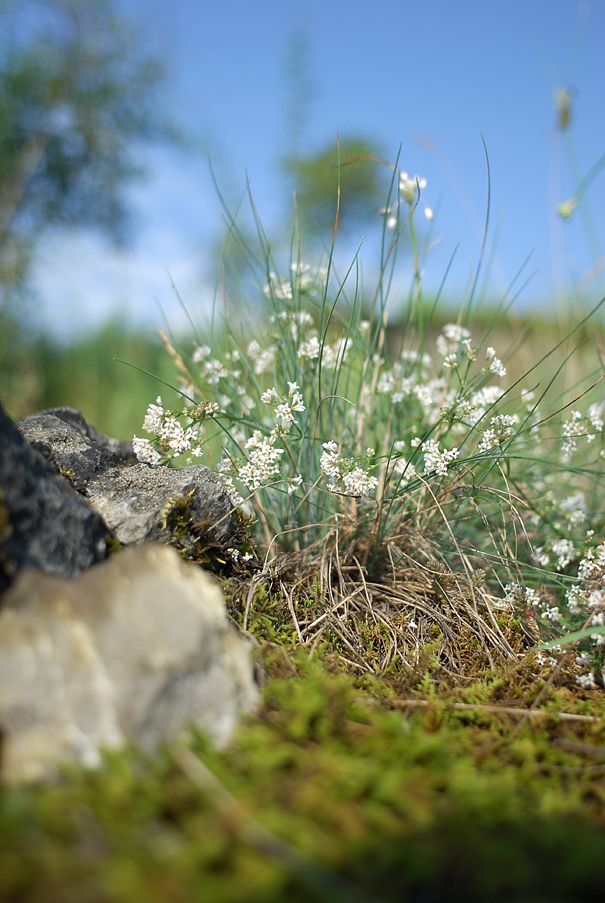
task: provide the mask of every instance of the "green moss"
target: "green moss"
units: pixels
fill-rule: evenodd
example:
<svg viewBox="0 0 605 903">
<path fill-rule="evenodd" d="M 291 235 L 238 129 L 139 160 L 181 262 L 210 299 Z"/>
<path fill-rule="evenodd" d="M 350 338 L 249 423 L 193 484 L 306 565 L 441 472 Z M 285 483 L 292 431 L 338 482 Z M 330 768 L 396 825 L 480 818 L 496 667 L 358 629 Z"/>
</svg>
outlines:
<svg viewBox="0 0 605 903">
<path fill-rule="evenodd" d="M 69 772 L 55 787 L 4 790 L 0 799 L 0 898 L 4 900 L 235 901 L 408 899 L 510 899 L 562 901 L 598 894 L 605 857 L 605 784 L 602 770 L 583 754 L 566 750 L 564 740 L 594 750 L 605 743 L 603 694 L 554 689 L 548 703 L 553 716 L 524 726 L 497 708 L 510 692 L 512 677 L 504 674 L 444 696 L 427 683 L 410 698 L 429 702 L 430 706 L 402 708 L 392 686 L 374 676 L 357 681 L 299 653 L 292 658 L 276 645 L 266 647 L 266 666 L 270 674 L 262 712 L 242 727 L 230 751 L 213 751 L 201 735 L 193 734 L 188 745 L 238 803 L 224 809 L 223 794 L 201 784 L 169 753 L 151 762 L 133 750 L 108 756 L 98 773 Z M 600 722 L 562 721 L 557 712 L 598 715 Z M 477 710 L 452 708 L 463 703 Z"/>
<path fill-rule="evenodd" d="M 191 561 L 196 563 L 211 571 L 221 573 L 231 564 L 226 559 L 224 547 L 210 538 L 210 529 L 212 525 L 209 521 L 201 521 L 196 518 L 193 503 L 197 490 L 193 485 L 184 495 L 169 499 L 162 513 L 163 528 L 168 532 L 168 541 L 178 552 L 184 560 Z"/>
<path fill-rule="evenodd" d="M 124 546 L 113 534 L 108 534 L 105 540 L 106 544 L 107 553 L 108 557 L 122 550 Z"/>
</svg>

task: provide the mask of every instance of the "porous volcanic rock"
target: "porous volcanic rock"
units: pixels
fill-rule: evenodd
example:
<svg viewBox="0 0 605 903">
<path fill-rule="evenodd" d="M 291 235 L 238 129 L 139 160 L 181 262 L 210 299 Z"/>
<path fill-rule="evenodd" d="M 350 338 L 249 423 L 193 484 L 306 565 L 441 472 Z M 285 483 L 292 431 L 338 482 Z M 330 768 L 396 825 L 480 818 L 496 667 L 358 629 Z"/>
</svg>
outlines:
<svg viewBox="0 0 605 903">
<path fill-rule="evenodd" d="M 237 519 L 231 502 L 221 482 L 209 469 L 199 464 L 178 470 L 140 463 L 132 466 L 108 469 L 87 486 L 87 495 L 91 502 L 103 517 L 121 543 L 125 545 L 155 540 L 190 548 L 194 557 L 195 545 L 203 547 L 205 542 L 226 546 L 235 541 L 233 537 L 237 526 Z"/>
<path fill-rule="evenodd" d="M 109 531 L 100 514 L 91 507 L 38 451 L 31 447 L 23 437 L 15 424 L 0 405 L 0 592 L 7 587 L 20 569 L 26 566 L 65 576 L 77 574 L 106 557 Z"/>
<path fill-rule="evenodd" d="M 135 544 L 156 540 L 176 545 L 194 559 L 207 546 L 225 547 L 236 543 L 237 517 L 230 500 L 219 478 L 203 465 L 194 465 L 180 470 L 163 467 L 158 468 L 138 462 L 129 443 L 105 437 L 88 424 L 80 412 L 71 408 L 53 408 L 28 417 L 18 425 L 24 435 L 90 502 L 101 515 L 118 540 L 124 545 Z"/>
<path fill-rule="evenodd" d="M 45 457 L 80 490 L 85 491 L 86 484 L 109 467 L 137 463 L 131 443 L 103 436 L 89 424 L 78 410 L 70 407 L 58 407 L 42 411 L 32 415 L 19 422 L 18 426 L 20 431 L 30 444 Z"/>
<path fill-rule="evenodd" d="M 185 564 L 174 550 L 156 543 L 121 551 L 76 579 L 66 580 L 30 571 L 23 572 L 6 593 L 0 617 L 0 726 L 3 736 L 3 780 L 14 783 L 50 777 L 61 759 L 89 765 L 98 764 L 102 747 L 116 748 L 128 738 L 149 751 L 174 738 L 189 725 L 197 725 L 219 745 L 227 744 L 242 712 L 255 709 L 259 699 L 250 645 L 229 623 L 219 585 L 197 566 Z"/>
</svg>

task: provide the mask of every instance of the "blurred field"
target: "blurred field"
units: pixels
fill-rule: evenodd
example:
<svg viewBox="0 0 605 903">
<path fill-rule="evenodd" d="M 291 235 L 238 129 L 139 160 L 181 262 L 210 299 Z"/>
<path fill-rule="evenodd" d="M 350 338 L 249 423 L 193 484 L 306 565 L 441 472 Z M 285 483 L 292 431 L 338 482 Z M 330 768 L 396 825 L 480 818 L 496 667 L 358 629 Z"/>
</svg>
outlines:
<svg viewBox="0 0 605 903">
<path fill-rule="evenodd" d="M 0 397 L 13 418 L 18 419 L 47 407 L 66 405 L 78 408 L 95 427 L 109 435 L 128 439 L 139 430 L 146 406 L 159 394 L 169 402 L 178 400 L 168 387 L 137 369 L 146 370 L 172 384 L 175 377 L 174 367 L 158 336 L 153 330 L 133 331 L 114 321 L 67 344 L 43 335 L 31 337 L 25 328 L 12 321 L 4 321 L 0 330 Z M 581 315 L 563 319 L 537 312 L 520 315 L 499 315 L 487 307 L 476 312 L 469 324 L 476 339 L 488 334 L 487 342 L 494 345 L 505 359 L 509 372 L 507 385 L 528 370 L 574 329 Z M 605 359 L 605 330 L 602 318 L 597 316 L 584 325 L 549 358 L 535 375 L 536 382 L 549 377 L 573 348 L 577 348 L 558 376 L 559 392 L 594 380 Z M 426 348 L 429 352 L 443 323 L 456 319 L 456 306 L 448 305 L 435 313 L 426 335 Z M 389 332 L 388 343 L 394 354 L 401 339 L 401 329 L 395 325 Z"/>
<path fill-rule="evenodd" d="M 66 345 L 43 335 L 32 339 L 23 338 L 16 326 L 4 330 L 0 342 L 0 397 L 13 418 L 18 419 L 44 408 L 63 405 L 79 408 L 89 422 L 106 434 L 129 439 L 140 426 L 146 406 L 162 390 L 169 398 L 172 394 L 155 380 L 120 361 L 125 361 L 168 380 L 174 376 L 170 361 L 158 337 L 152 332 L 137 332 L 125 329 L 119 324 L 111 323 Z"/>
</svg>

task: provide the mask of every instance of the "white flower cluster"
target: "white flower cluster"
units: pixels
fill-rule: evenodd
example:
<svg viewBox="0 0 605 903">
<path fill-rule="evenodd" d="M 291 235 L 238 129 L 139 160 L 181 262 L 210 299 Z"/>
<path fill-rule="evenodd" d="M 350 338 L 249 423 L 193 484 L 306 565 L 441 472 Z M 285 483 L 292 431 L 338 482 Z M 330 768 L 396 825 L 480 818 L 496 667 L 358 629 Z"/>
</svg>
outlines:
<svg viewBox="0 0 605 903">
<path fill-rule="evenodd" d="M 427 179 L 416 175 L 410 176 L 406 171 L 401 171 L 399 175 L 399 194 L 402 201 L 412 210 L 415 206 L 427 185 Z M 387 228 L 391 229 L 395 229 L 398 223 L 399 203 L 381 209 L 381 213 L 387 216 Z M 433 211 L 430 207 L 424 206 L 424 216 L 430 222 L 434 217 Z"/>
<path fill-rule="evenodd" d="M 270 271 L 268 281 L 262 289 L 265 297 L 280 301 L 287 301 L 292 300 L 296 291 L 305 292 L 315 288 L 319 288 L 324 283 L 327 276 L 327 271 L 323 266 L 313 270 L 310 264 L 302 261 L 293 261 L 290 266 L 291 272 L 291 278 L 277 276 L 276 272 Z"/>
<path fill-rule="evenodd" d="M 154 437 L 155 447 L 151 440 L 137 437 L 133 437 L 133 451 L 140 462 L 157 465 L 166 460 L 177 457 L 189 451 L 194 457 L 200 457 L 202 452 L 199 442 L 199 426 L 190 426 L 185 428 L 174 414 L 164 408 L 161 397 L 158 396 L 155 403 L 149 404 L 143 423 L 143 430 Z"/>
<path fill-rule="evenodd" d="M 505 367 L 502 362 L 497 356 L 496 351 L 493 347 L 488 346 L 485 353 L 488 361 L 489 371 L 501 378 L 505 377 L 507 372 Z"/>
<path fill-rule="evenodd" d="M 401 352 L 399 360 L 395 361 L 391 368 L 383 370 L 377 384 L 377 391 L 383 394 L 388 395 L 392 403 L 400 403 L 405 398 L 412 396 L 416 397 L 421 403 L 434 405 L 436 401 L 436 394 L 440 393 L 445 387 L 444 381 L 440 379 L 438 385 L 435 381 L 428 380 L 428 374 L 431 363 L 431 356 L 405 349 Z"/>
<path fill-rule="evenodd" d="M 261 401 L 266 404 L 271 405 L 275 404 L 274 411 L 276 423 L 275 431 L 276 436 L 285 436 L 290 430 L 295 421 L 295 412 L 305 412 L 305 407 L 303 397 L 297 383 L 288 381 L 288 396 L 280 396 L 274 386 L 261 394 Z"/>
<path fill-rule="evenodd" d="M 547 567 L 551 562 L 552 556 L 555 556 L 555 566 L 557 570 L 562 571 L 573 561 L 577 558 L 578 552 L 573 542 L 568 539 L 563 538 L 555 540 L 548 544 L 541 546 L 535 548 L 532 556 L 534 561 L 541 567 Z"/>
<path fill-rule="evenodd" d="M 378 486 L 378 481 L 376 477 L 368 473 L 366 469 L 353 459 L 347 459 L 342 457 L 339 452 L 338 443 L 332 440 L 323 444 L 320 459 L 320 468 L 323 474 L 329 478 L 327 488 L 331 492 L 357 497 L 370 495 Z M 374 453 L 374 449 L 367 449 L 367 456 L 371 457 Z"/>
<path fill-rule="evenodd" d="M 563 439 L 561 450 L 561 458 L 564 463 L 568 463 L 573 453 L 577 451 L 579 438 L 584 438 L 588 444 L 597 439 L 597 434 L 602 434 L 604 429 L 603 410 L 603 403 L 590 405 L 586 416 L 577 410 L 572 411 L 569 419 L 563 423 L 562 433 Z"/>
<path fill-rule="evenodd" d="M 472 360 L 474 356 L 474 351 L 471 345 L 471 333 L 467 328 L 458 324 L 450 323 L 444 326 L 441 334 L 437 337 L 436 346 L 438 353 L 444 358 L 443 365 L 448 368 L 453 368 L 458 366 L 461 357 L 465 357 L 468 360 Z"/>
<path fill-rule="evenodd" d="M 391 368 L 383 372 L 380 377 L 377 384 L 377 391 L 388 396 L 391 402 L 395 404 L 401 403 L 402 399 L 415 395 L 417 398 L 418 380 L 416 375 L 405 375 L 409 369 L 399 362 L 395 362 Z"/>
<path fill-rule="evenodd" d="M 225 550 L 230 556 L 233 561 L 238 562 L 238 561 L 247 562 L 252 560 L 254 556 L 251 552 L 246 552 L 242 553 L 238 548 L 230 547 Z"/>
<path fill-rule="evenodd" d="M 504 587 L 504 602 L 515 605 L 522 604 L 536 608 L 541 605 L 541 600 L 537 591 L 531 587 L 521 586 L 517 583 L 511 582 Z"/>
<path fill-rule="evenodd" d="M 201 373 L 204 382 L 209 385 L 217 385 L 221 379 L 232 378 L 237 381 L 241 375 L 241 370 L 237 369 L 232 371 L 229 370 L 222 361 L 210 357 L 211 351 L 210 347 L 205 345 L 195 347 L 192 357 L 193 362 L 200 365 Z M 238 351 L 230 353 L 237 359 Z"/>
<path fill-rule="evenodd" d="M 261 375 L 270 371 L 274 367 L 276 350 L 275 345 L 270 345 L 263 350 L 257 340 L 252 340 L 248 345 L 246 351 L 247 356 L 253 363 L 253 370 L 256 375 Z"/>
<path fill-rule="evenodd" d="M 277 300 L 292 300 L 293 296 L 293 287 L 291 279 L 278 276 L 274 271 L 269 272 L 269 281 L 264 285 L 263 290 L 265 297 Z"/>
<path fill-rule="evenodd" d="M 261 395 L 262 402 L 273 407 L 275 425 L 267 435 L 257 429 L 244 443 L 245 461 L 241 463 L 230 457 L 223 458 L 218 468 L 219 474 L 234 504 L 241 505 L 243 501 L 236 488 L 235 479 L 239 480 L 251 494 L 272 482 L 281 482 L 281 460 L 286 450 L 278 444 L 278 440 L 288 435 L 295 420 L 295 413 L 306 411 L 304 401 L 300 388 L 296 382 L 288 382 L 288 395 L 280 395 L 274 386 L 266 390 Z M 302 477 L 298 474 L 288 480 L 288 494 L 292 494 L 302 483 Z"/>
<path fill-rule="evenodd" d="M 559 517 L 554 523 L 554 528 L 560 530 L 567 526 L 572 528 L 584 525 L 588 519 L 588 507 L 585 494 L 581 491 L 568 496 L 557 502 Z"/>
<path fill-rule="evenodd" d="M 416 448 L 420 447 L 424 455 L 424 473 L 427 475 L 434 473 L 441 476 L 446 476 L 448 472 L 448 466 L 459 457 L 459 450 L 455 447 L 449 450 L 445 450 L 441 451 L 437 442 L 433 440 L 423 441 L 417 437 L 411 441 L 411 446 Z"/>
<path fill-rule="evenodd" d="M 252 492 L 256 491 L 269 482 L 279 474 L 279 466 L 281 457 L 284 453 L 284 449 L 276 446 L 277 435 L 275 431 L 267 436 L 262 434 L 259 430 L 255 430 L 253 434 L 247 441 L 245 445 L 247 456 L 246 463 L 241 466 L 237 472 L 238 479 Z"/>
<path fill-rule="evenodd" d="M 484 417 L 488 409 L 494 405 L 504 394 L 504 390 L 497 386 L 489 385 L 483 387 L 467 396 L 455 396 L 449 410 L 444 407 L 444 413 L 449 414 L 454 419 L 458 419 L 471 425 L 475 424 Z"/>
<path fill-rule="evenodd" d="M 419 195 L 426 187 L 427 183 L 426 179 L 417 175 L 409 176 L 407 172 L 401 171 L 399 178 L 399 192 L 404 201 L 409 205 L 414 205 Z"/>
<path fill-rule="evenodd" d="M 490 419 L 490 427 L 484 431 L 482 438 L 478 446 L 479 452 L 485 452 L 497 447 L 507 440 L 514 436 L 514 429 L 519 420 L 518 415 L 498 415 Z"/>
<path fill-rule="evenodd" d="M 578 581 L 566 591 L 566 599 L 568 610 L 574 615 L 581 616 L 582 620 L 589 620 L 590 626 L 597 628 L 605 627 L 605 541 L 596 546 L 590 547 L 585 553 L 578 566 Z M 605 634 L 594 632 L 589 638 L 593 649 L 603 651 L 605 647 Z M 591 688 L 596 686 L 593 673 L 588 673 L 577 678 L 578 683 L 585 688 Z M 588 653 L 583 653 L 578 659 L 578 663 L 586 664 L 589 659 Z M 601 681 L 605 684 L 605 671 L 601 672 Z"/>
<path fill-rule="evenodd" d="M 345 338 L 338 339 L 332 346 L 324 342 L 323 349 L 316 333 L 312 333 L 309 337 L 301 343 L 297 351 L 297 355 L 299 359 L 306 359 L 311 361 L 319 359 L 321 354 L 321 364 L 324 369 L 333 370 L 341 366 L 346 357 L 351 344 L 349 339 Z"/>
</svg>

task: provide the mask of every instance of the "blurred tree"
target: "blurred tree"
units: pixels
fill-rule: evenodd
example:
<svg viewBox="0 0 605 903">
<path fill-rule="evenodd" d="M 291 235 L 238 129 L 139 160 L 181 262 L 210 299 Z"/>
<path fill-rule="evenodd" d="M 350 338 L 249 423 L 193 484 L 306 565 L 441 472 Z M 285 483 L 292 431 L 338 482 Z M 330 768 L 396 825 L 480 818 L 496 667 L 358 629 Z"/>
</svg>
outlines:
<svg viewBox="0 0 605 903">
<path fill-rule="evenodd" d="M 332 139 L 315 151 L 309 151 L 313 104 L 318 95 L 313 76 L 312 43 L 305 25 L 300 25 L 291 32 L 286 49 L 284 72 L 285 98 L 285 118 L 287 141 L 283 162 L 286 176 L 295 193 L 299 220 L 307 238 L 314 236 L 322 240 L 334 224 L 339 180 L 340 191 L 339 229 L 347 231 L 356 226 L 379 222 L 378 211 L 385 203 L 390 173 L 382 164 L 380 148 L 375 140 L 347 134 L 337 141 Z"/>
<path fill-rule="evenodd" d="M 160 65 L 140 52 L 134 30 L 115 14 L 113 0 L 49 0 L 42 4 L 0 1 L 0 288 L 4 295 L 26 281 L 30 259 L 36 243 L 48 225 L 81 226 L 98 229 L 120 242 L 127 235 L 128 215 L 124 190 L 142 171 L 136 160 L 137 145 L 149 141 L 175 139 L 176 133 L 157 115 L 156 94 L 163 78 Z"/>
<path fill-rule="evenodd" d="M 363 138 L 348 136 L 324 146 L 319 152 L 287 158 L 285 165 L 293 180 L 299 217 L 305 231 L 324 234 L 334 225 L 338 191 L 340 185 L 339 229 L 344 231 L 364 223 L 379 222 L 378 213 L 385 200 L 388 189 L 389 171 L 382 163 L 379 149 L 375 142 Z"/>
</svg>

